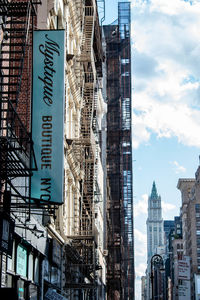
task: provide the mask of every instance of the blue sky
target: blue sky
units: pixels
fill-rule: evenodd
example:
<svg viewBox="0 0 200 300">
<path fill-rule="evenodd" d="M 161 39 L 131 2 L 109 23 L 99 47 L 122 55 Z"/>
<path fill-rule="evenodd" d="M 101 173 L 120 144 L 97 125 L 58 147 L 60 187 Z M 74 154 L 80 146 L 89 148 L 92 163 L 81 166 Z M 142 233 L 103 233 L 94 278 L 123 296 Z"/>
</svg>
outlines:
<svg viewBox="0 0 200 300">
<path fill-rule="evenodd" d="M 151 190 L 154 179 L 162 199 L 163 219 L 170 219 L 179 214 L 181 202 L 180 192 L 176 189 L 178 178 L 194 178 L 199 163 L 200 147 L 200 57 L 200 36 L 199 32 L 200 24 L 200 1 L 168 0 L 132 0 L 132 57 L 133 91 L 132 95 L 133 111 L 133 129 L 134 183 L 135 247 L 136 282 L 136 300 L 141 299 L 140 290 L 141 283 L 140 278 L 144 274 L 146 266 L 146 234 L 147 200 Z M 117 0 L 106 0 L 106 23 L 109 24 L 117 18 Z"/>
</svg>

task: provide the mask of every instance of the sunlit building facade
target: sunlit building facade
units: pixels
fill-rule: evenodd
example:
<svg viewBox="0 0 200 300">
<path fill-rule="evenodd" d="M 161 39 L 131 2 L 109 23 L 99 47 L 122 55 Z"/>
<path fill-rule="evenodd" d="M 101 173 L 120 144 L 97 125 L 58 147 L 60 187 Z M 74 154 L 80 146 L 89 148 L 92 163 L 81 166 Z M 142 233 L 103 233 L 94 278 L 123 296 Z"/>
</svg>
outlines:
<svg viewBox="0 0 200 300">
<path fill-rule="evenodd" d="M 195 178 L 180 178 L 178 182 L 177 187 L 181 192 L 182 202 L 181 210 L 182 222 L 183 249 L 183 255 L 190 257 L 190 268 L 191 272 L 190 277 L 190 281 L 191 299 L 197 299 L 199 296 L 199 288 L 198 288 L 200 280 L 200 190 L 199 186 L 200 176 L 200 168 L 199 166 L 195 174 Z"/>
<path fill-rule="evenodd" d="M 1 42 L 0 137 L 0 157 L 1 211 L 6 215 L 5 224 L 11 223 L 13 248 L 7 252 L 1 246 L 1 287 L 7 287 L 13 294 L 9 299 L 14 299 L 20 294 L 20 299 L 51 299 L 55 298 L 71 300 L 88 299 L 98 300 L 105 299 L 106 269 L 106 253 L 104 249 L 104 202 L 103 189 L 104 173 L 101 161 L 101 145 L 100 141 L 101 121 L 106 108 L 102 95 L 102 62 L 103 58 L 101 34 L 96 0 L 54 0 L 28 1 L 0 1 L 1 29 Z M 56 185 L 47 184 L 51 179 L 44 179 L 38 193 L 43 191 L 47 194 L 38 197 L 32 195 L 38 184 L 33 185 L 40 169 L 51 169 L 53 154 L 62 174 L 54 178 Z M 34 132 L 34 128 L 40 121 L 37 116 L 35 103 L 39 99 L 49 107 L 54 106 L 55 118 L 62 126 L 58 127 L 50 115 L 44 114 L 42 126 L 43 148 L 38 148 L 40 136 L 40 132 Z M 44 77 L 37 75 L 38 67 L 37 63 L 42 56 L 44 65 Z M 34 85 L 37 78 L 42 84 L 42 97 L 35 97 L 39 89 Z M 61 99 L 62 112 L 56 111 Z M 55 76 L 62 79 L 54 85 Z M 41 35 L 40 39 L 36 48 L 36 37 Z M 43 163 L 38 159 L 37 153 L 39 153 Z M 56 189 L 59 184 L 61 192 Z M 62 40 L 56 39 L 62 35 Z M 57 127 L 58 131 L 51 133 Z M 40 55 L 36 56 L 36 49 Z M 58 62 L 58 69 L 54 68 Z M 56 90 L 56 96 L 52 93 Z M 2 246 L 2 235 L 0 239 Z"/>
</svg>

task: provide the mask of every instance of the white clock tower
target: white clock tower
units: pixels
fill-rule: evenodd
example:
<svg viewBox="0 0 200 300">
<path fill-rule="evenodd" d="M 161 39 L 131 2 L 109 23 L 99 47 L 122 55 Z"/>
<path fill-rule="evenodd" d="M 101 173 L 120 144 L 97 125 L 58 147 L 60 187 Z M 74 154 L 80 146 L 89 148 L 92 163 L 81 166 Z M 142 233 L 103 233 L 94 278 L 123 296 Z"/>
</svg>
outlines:
<svg viewBox="0 0 200 300">
<path fill-rule="evenodd" d="M 163 223 L 162 214 L 161 201 L 161 197 L 158 195 L 155 182 L 153 182 L 153 184 L 151 194 L 148 199 L 148 216 L 146 224 L 147 224 L 147 258 L 149 263 L 151 259 L 151 258 L 156 252 L 156 248 L 160 246 L 163 246 Z"/>
</svg>

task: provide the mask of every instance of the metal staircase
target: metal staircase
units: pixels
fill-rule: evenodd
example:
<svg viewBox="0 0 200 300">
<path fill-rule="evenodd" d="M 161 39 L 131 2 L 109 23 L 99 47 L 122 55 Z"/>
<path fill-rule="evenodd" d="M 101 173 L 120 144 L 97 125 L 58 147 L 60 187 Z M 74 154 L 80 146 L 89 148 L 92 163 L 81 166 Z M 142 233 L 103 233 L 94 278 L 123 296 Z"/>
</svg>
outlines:
<svg viewBox="0 0 200 300">
<path fill-rule="evenodd" d="M 83 61 L 91 61 L 91 58 L 93 46 L 94 27 L 95 20 L 94 7 L 92 6 L 87 6 L 85 7 L 84 20 L 84 28 L 82 42 L 82 47 L 81 45 L 82 50 L 80 60 Z"/>
<path fill-rule="evenodd" d="M 31 155 L 34 157 L 33 144 L 30 133 L 27 120 L 30 120 L 30 112 L 25 114 L 26 109 L 21 102 L 20 98 L 25 59 L 27 50 L 29 46 L 31 30 L 31 24 L 33 25 L 33 18 L 36 14 L 35 6 L 41 2 L 36 0 L 34 3 L 30 0 L 26 1 L 14 1 L 0 0 L 0 16 L 2 20 L 2 27 L 1 25 L 3 39 L 0 45 L 0 131 L 0 179 L 9 181 L 9 178 L 31 176 L 31 167 L 30 163 Z M 35 168 L 35 164 L 33 164 L 33 168 Z"/>
<path fill-rule="evenodd" d="M 83 24 L 83 33 L 81 47 L 81 53 L 75 57 L 77 62 L 81 67 L 76 71 L 84 75 L 81 78 L 80 85 L 80 89 L 82 97 L 81 105 L 80 128 L 80 138 L 81 146 L 84 152 L 83 159 L 83 171 L 84 177 L 81 183 L 81 190 L 82 196 L 79 205 L 79 211 L 77 215 L 79 218 L 79 228 L 78 233 L 76 230 L 74 236 L 69 236 L 72 240 L 72 246 L 76 249 L 79 254 L 81 259 L 78 263 L 78 268 L 83 276 L 77 281 L 67 283 L 66 287 L 72 289 L 85 289 L 87 294 L 90 295 L 91 299 L 95 299 L 96 277 L 96 256 L 95 247 L 94 226 L 95 218 L 94 201 L 95 179 L 95 172 L 96 150 L 95 139 L 92 127 L 94 107 L 94 91 L 96 84 L 96 74 L 95 65 L 93 61 L 93 45 L 94 33 L 95 15 L 96 7 L 94 6 L 86 6 L 84 10 Z M 72 88 L 73 95 L 76 99 L 76 90 L 79 85 L 76 84 Z M 70 265 L 71 270 L 74 270 L 76 266 Z M 72 74 L 70 74 L 71 78 L 68 80 L 72 80 Z M 79 1 L 75 1 L 77 4 Z"/>
</svg>

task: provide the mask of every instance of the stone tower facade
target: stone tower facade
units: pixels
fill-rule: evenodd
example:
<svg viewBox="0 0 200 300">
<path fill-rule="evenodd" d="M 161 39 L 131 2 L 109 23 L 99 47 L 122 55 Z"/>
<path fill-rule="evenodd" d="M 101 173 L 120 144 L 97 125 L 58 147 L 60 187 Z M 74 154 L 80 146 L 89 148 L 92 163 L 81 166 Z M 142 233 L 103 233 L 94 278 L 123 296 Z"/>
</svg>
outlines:
<svg viewBox="0 0 200 300">
<path fill-rule="evenodd" d="M 147 254 L 148 262 L 149 262 L 152 256 L 157 252 L 157 248 L 163 245 L 163 223 L 162 214 L 161 201 L 161 197 L 158 195 L 156 185 L 154 181 L 153 184 L 151 194 L 148 199 L 148 216 L 146 224 L 147 224 Z"/>
</svg>

